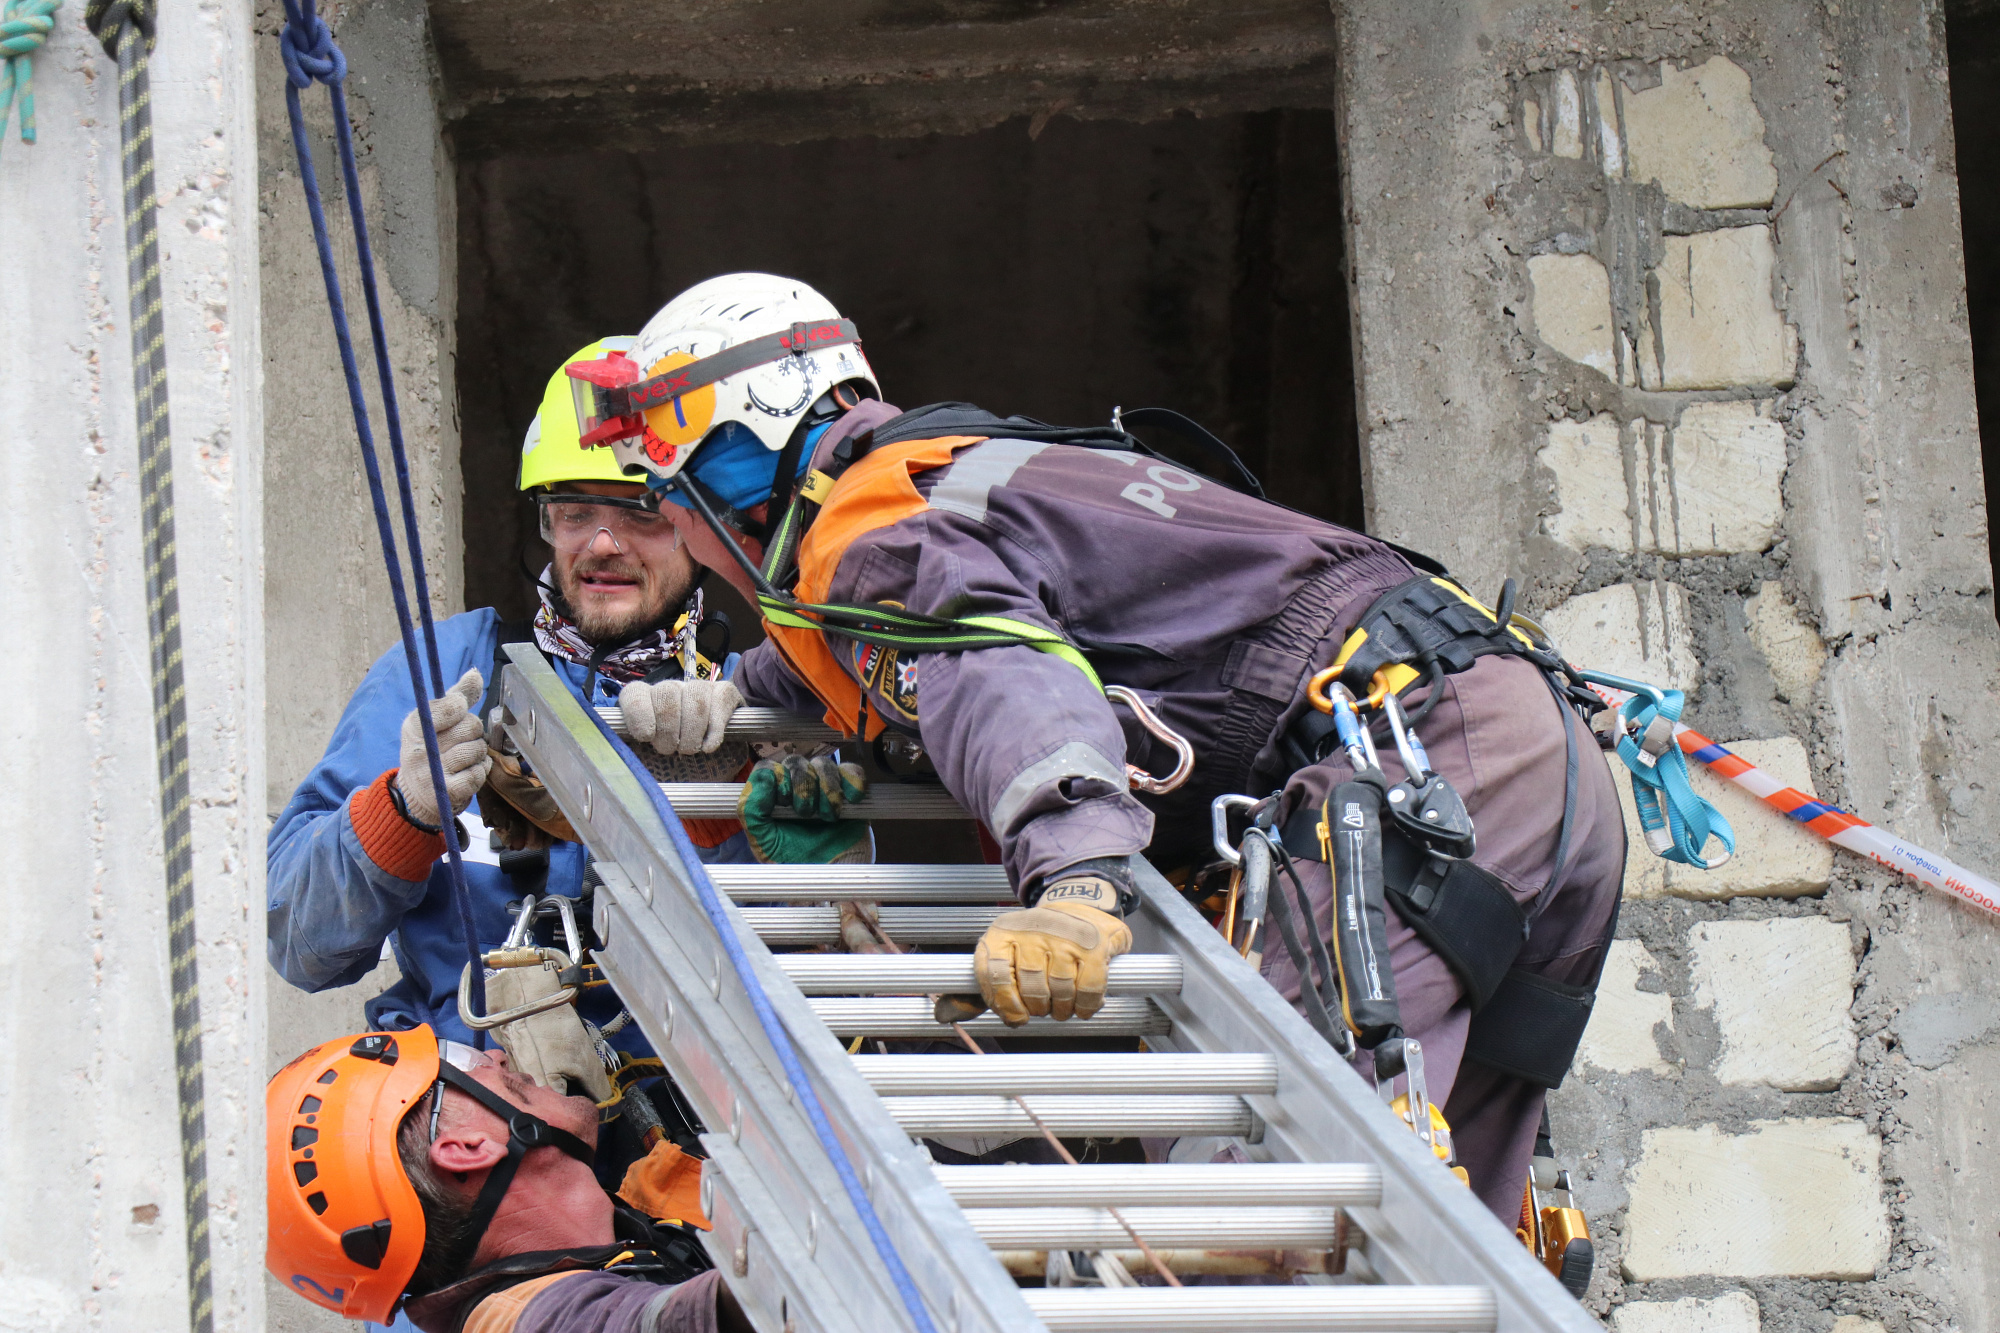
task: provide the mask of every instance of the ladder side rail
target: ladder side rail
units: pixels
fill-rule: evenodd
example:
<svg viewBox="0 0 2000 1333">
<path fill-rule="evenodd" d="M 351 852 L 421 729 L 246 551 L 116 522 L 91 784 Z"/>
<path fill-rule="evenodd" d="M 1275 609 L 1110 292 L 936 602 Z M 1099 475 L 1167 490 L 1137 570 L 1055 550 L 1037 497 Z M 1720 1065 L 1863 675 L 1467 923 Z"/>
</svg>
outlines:
<svg viewBox="0 0 2000 1333">
<path fill-rule="evenodd" d="M 812 1225 L 812 1206 L 820 1208 L 820 1246 L 822 1271 L 839 1287 L 865 1273 L 874 1309 L 855 1311 L 856 1322 L 872 1330 L 907 1327 L 908 1320 L 831 1166 L 775 1069 L 777 1063 L 742 987 L 730 985 L 728 960 L 644 793 L 540 654 L 511 648 L 502 694 L 517 741 L 593 853 L 622 869 L 625 883 L 610 894 L 613 938 L 602 960 L 621 994 L 660 993 L 679 976 L 677 1016 L 719 1011 L 728 1022 L 705 1037 L 710 1070 L 688 1069 L 704 1101 L 719 1087 L 725 1096 L 697 1109 L 711 1129 L 731 1125 L 723 1113 L 739 1112 L 757 1157 L 781 1169 L 759 1175 L 785 1214 L 769 1221 L 774 1230 Z M 928 1304 L 958 1333 L 1041 1329 L 1020 1291 L 931 1173 L 928 1155 L 911 1142 L 726 895 L 722 903 L 842 1143 L 849 1151 L 891 1237 Z M 696 1029 L 664 1031 L 664 1012 L 651 1004 L 632 1004 L 634 1015 L 666 1061 Z M 754 1066 L 764 1077 L 754 1088 L 739 1066 Z M 782 1197 L 789 1176 L 800 1197 Z"/>
<path fill-rule="evenodd" d="M 1181 954 L 1184 971 L 1180 993 L 1154 997 L 1173 1019 L 1172 1036 L 1148 1043 L 1163 1049 L 1269 1053 L 1279 1061 L 1278 1093 L 1245 1097 L 1264 1120 L 1264 1142 L 1248 1149 L 1253 1159 L 1376 1163 L 1383 1173 L 1382 1203 L 1351 1212 L 1367 1238 L 1367 1260 L 1385 1280 L 1416 1285 L 1473 1282 L 1490 1286 L 1498 1306 L 1498 1333 L 1602 1333 L 1597 1323 L 1463 1185 L 1450 1176 L 1380 1101 L 1374 1090 L 1220 936 L 1144 858 L 1134 858 L 1142 909 L 1131 918 L 1136 949 Z"/>
<path fill-rule="evenodd" d="M 826 1333 L 850 1326 L 851 1307 L 817 1262 L 815 1234 L 803 1248 L 791 1229 L 763 1230 L 753 1219 L 783 1214 L 783 1209 L 758 1178 L 745 1153 L 725 1134 L 702 1134 L 703 1149 L 710 1154 L 701 1181 L 701 1204 L 713 1227 L 702 1239 L 753 1326 L 763 1333 Z"/>
<path fill-rule="evenodd" d="M 703 1140 L 722 1139 L 744 1155 L 770 1164 L 756 1189 L 736 1188 L 730 1197 L 749 1200 L 737 1227 L 718 1226 L 702 1238 L 718 1268 L 743 1278 L 732 1258 L 744 1232 L 753 1231 L 773 1250 L 814 1255 L 803 1271 L 789 1261 L 779 1269 L 787 1294 L 804 1298 L 817 1282 L 836 1293 L 839 1313 L 818 1312 L 822 1327 L 856 1333 L 905 1316 L 864 1263 L 872 1255 L 853 1222 L 807 1249 L 796 1227 L 813 1227 L 844 1199 L 830 1166 L 810 1159 L 818 1141 L 765 1065 L 742 1057 L 744 1035 L 731 1014 L 708 993 L 706 979 L 697 975 L 688 987 L 675 984 L 694 970 L 681 958 L 679 971 L 660 956 L 673 946 L 669 933 L 648 913 L 623 874 L 606 875 L 602 917 L 614 946 L 597 957 L 708 1130 Z M 772 1333 L 781 1323 L 758 1326 Z"/>
<path fill-rule="evenodd" d="M 511 734 L 598 861 L 604 879 L 598 922 L 611 946 L 597 958 L 707 1127 L 724 1130 L 770 1166 L 762 1180 L 777 1209 L 754 1222 L 771 1243 L 797 1249 L 803 1240 L 794 1232 L 818 1211 L 840 1210 L 821 1274 L 844 1297 L 840 1312 L 819 1314 L 824 1326 L 846 1333 L 907 1326 L 907 1315 L 886 1280 L 831 1164 L 775 1070 L 776 1061 L 741 989 L 718 985 L 729 968 L 707 918 L 696 903 L 647 797 L 538 655 L 503 670 L 502 698 Z M 712 1232 L 703 1239 L 719 1269 L 729 1271 L 729 1256 Z M 537 667 L 551 677 L 535 690 Z"/>
</svg>

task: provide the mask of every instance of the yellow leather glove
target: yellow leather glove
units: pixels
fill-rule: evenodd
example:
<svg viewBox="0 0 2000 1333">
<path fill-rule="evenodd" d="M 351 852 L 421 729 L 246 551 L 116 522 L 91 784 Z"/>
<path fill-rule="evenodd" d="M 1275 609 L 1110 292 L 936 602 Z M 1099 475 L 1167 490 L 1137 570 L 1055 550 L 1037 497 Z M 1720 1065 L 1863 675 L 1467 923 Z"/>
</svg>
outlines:
<svg viewBox="0 0 2000 1333">
<path fill-rule="evenodd" d="M 980 998 L 942 996 L 936 1006 L 938 1021 L 963 1021 L 990 1006 L 1008 1026 L 1023 1026 L 1030 1017 L 1090 1018 L 1104 1003 L 1109 960 L 1132 949 L 1131 931 L 1115 913 L 1120 891 L 1108 880 L 1092 876 L 1057 881 L 1049 885 L 1034 907 L 1002 914 L 988 928 L 975 950 L 975 970 L 981 989 Z"/>
</svg>

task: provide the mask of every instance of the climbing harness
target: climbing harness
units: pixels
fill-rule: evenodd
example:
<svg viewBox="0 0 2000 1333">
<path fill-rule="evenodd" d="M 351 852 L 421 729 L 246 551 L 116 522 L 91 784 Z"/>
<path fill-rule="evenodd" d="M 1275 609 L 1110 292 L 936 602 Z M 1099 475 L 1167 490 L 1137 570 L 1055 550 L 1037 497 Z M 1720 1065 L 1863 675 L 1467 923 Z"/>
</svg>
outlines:
<svg viewBox="0 0 2000 1333">
<path fill-rule="evenodd" d="M 86 10 L 86 24 L 118 66 L 133 377 L 140 462 L 142 521 L 155 741 L 166 883 L 170 990 L 182 1159 L 190 1324 L 195 1333 L 207 1333 L 213 1326 L 202 1038 L 195 916 L 186 696 L 179 609 L 171 439 L 148 71 L 155 12 L 151 0 L 93 0 Z M 32 141 L 32 103 L 24 53 L 7 60 L 10 73 L 19 65 L 24 139 Z M 10 2 L 6 15 L 13 21 L 20 6 Z"/>
<path fill-rule="evenodd" d="M 440 1289 L 412 1297 L 405 1314 L 439 1327 L 488 1327 L 508 1321 L 481 1317 L 480 1303 L 526 1283 L 571 1273 L 604 1272 L 668 1287 L 687 1281 L 714 1267 L 692 1229 L 674 1220 L 649 1218 L 613 1194 L 611 1201 L 613 1241 L 604 1245 L 540 1251 L 510 1256 L 480 1267 Z"/>
<path fill-rule="evenodd" d="M 21 142 L 31 144 L 36 141 L 32 76 L 32 57 L 45 43 L 53 27 L 53 15 L 63 0 L 8 0 L 0 17 L 0 141 L 4 141 L 4 133 L 11 108 L 18 104 Z M 103 6 L 92 4 L 90 13 L 97 13 Z M 91 31 L 98 32 L 98 25 L 93 22 Z M 150 2 L 144 7 L 150 12 Z"/>
<path fill-rule="evenodd" d="M 343 87 L 348 64 L 324 20 L 315 14 L 315 0 L 285 0 L 287 20 L 279 42 L 287 77 L 286 102 L 293 143 L 315 239 L 412 690 L 423 735 L 432 791 L 447 792 L 436 732 L 426 702 L 445 693 L 416 512 Z M 403 519 L 404 535 L 428 669 L 428 688 L 377 455 L 370 413 L 365 401 L 328 228 L 306 132 L 299 93 L 316 81 L 326 84 L 330 93 L 336 139 L 350 213 Z M 441 819 L 451 891 L 467 956 L 473 1011 L 485 1011 L 483 971 L 455 819 Z"/>
</svg>

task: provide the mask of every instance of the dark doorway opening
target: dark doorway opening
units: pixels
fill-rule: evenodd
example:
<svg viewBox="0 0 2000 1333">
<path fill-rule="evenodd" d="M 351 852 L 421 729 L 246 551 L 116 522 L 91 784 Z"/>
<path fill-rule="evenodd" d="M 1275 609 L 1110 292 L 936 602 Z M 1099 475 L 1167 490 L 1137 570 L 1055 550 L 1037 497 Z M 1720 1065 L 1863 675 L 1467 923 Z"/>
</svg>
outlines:
<svg viewBox="0 0 2000 1333">
<path fill-rule="evenodd" d="M 1990 560 L 2000 571 L 2000 529 L 1994 517 L 2000 513 L 2000 144 L 1990 130 L 2000 117 L 2000 3 L 1963 0 L 1948 7 L 1947 41 L 1969 315 L 1987 509 Z M 2000 618 L 2000 597 L 1994 598 L 1995 613 Z"/>
<path fill-rule="evenodd" d="M 750 268 L 796 276 L 820 288 L 858 324 L 889 401 L 908 407 L 951 398 L 1067 424 L 1106 421 L 1114 405 L 1175 407 L 1230 441 L 1284 502 L 1358 528 L 1362 516 L 1335 120 L 1327 107 L 1291 107 L 1141 122 L 1024 116 L 972 134 L 780 143 L 700 143 L 636 151 L 552 151 L 546 139 L 515 153 L 493 134 L 461 152 L 458 371 L 464 451 L 467 604 L 525 615 L 531 599 L 519 562 L 543 559 L 514 486 L 519 445 L 549 375 L 575 349 L 606 334 L 632 334 L 677 291 L 717 273 Z"/>
</svg>

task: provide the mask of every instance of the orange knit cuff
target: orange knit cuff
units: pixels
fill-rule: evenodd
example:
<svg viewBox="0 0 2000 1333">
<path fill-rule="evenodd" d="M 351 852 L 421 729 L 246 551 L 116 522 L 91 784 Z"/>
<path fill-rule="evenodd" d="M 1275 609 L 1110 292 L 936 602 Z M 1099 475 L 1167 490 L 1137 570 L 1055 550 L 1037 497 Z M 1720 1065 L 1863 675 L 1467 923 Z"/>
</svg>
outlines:
<svg viewBox="0 0 2000 1333">
<path fill-rule="evenodd" d="M 744 829 L 741 821 L 731 818 L 700 819 L 688 818 L 682 821 L 692 843 L 701 849 L 712 849 Z"/>
<path fill-rule="evenodd" d="M 400 770 L 390 769 L 350 799 L 349 816 L 365 853 L 378 868 L 395 878 L 419 882 L 429 877 L 432 864 L 447 851 L 442 833 L 428 833 L 409 823 L 398 811 L 388 789 Z"/>
<path fill-rule="evenodd" d="M 744 829 L 740 820 L 733 818 L 714 819 L 687 819 L 683 821 L 691 842 L 703 849 L 712 849 Z M 738 771 L 733 780 L 737 782 L 745 781 L 756 762 L 754 754 Z"/>
</svg>

